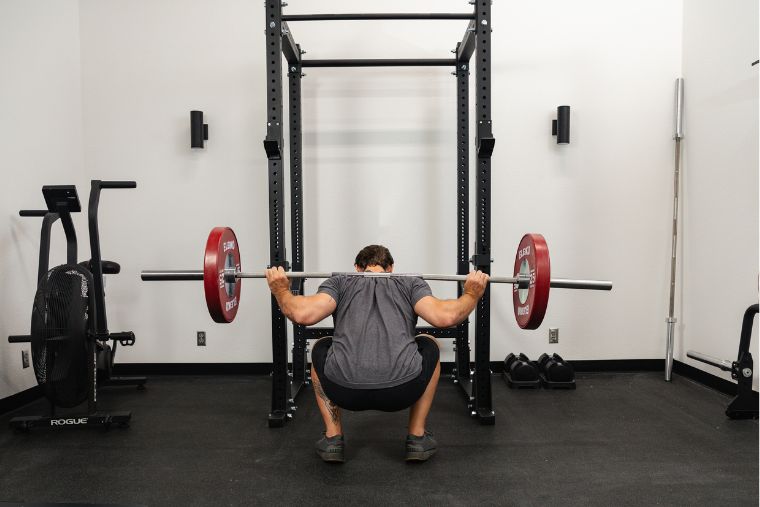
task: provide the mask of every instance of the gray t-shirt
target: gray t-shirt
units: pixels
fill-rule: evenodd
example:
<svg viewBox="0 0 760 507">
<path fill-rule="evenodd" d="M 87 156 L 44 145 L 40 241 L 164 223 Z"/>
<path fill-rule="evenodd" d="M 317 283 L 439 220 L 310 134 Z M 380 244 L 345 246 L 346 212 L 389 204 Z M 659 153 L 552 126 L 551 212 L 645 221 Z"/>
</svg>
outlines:
<svg viewBox="0 0 760 507">
<path fill-rule="evenodd" d="M 345 275 L 336 275 L 322 283 L 317 292 L 327 294 L 335 300 L 337 306 L 333 314 L 334 326 L 333 342 L 326 358 L 324 373 L 330 380 L 344 387 L 355 389 L 378 389 L 397 386 L 414 378 L 421 373 L 422 359 L 414 339 L 417 316 L 414 311 L 415 304 L 422 298 L 433 294 L 427 282 L 417 277 L 365 277 Z"/>
</svg>

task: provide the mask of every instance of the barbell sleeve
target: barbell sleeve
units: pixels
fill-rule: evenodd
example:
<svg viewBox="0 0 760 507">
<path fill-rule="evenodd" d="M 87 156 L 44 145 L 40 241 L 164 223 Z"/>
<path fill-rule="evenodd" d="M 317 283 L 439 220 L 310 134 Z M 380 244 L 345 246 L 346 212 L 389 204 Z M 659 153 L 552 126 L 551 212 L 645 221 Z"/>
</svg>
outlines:
<svg viewBox="0 0 760 507">
<path fill-rule="evenodd" d="M 603 290 L 608 291 L 612 289 L 613 285 L 611 281 L 595 280 L 586 280 L 564 279 L 559 278 L 555 279 L 551 279 L 550 286 L 553 288 L 572 289 L 593 290 Z"/>
<path fill-rule="evenodd" d="M 355 272 L 285 272 L 285 276 L 289 278 L 303 278 L 322 279 L 340 275 L 384 278 L 395 277 L 418 277 L 426 280 L 441 281 L 453 281 L 462 282 L 466 280 L 467 275 L 455 275 L 420 273 L 383 273 Z M 203 272 L 199 270 L 148 270 L 141 272 L 141 280 L 146 281 L 203 281 Z M 590 280 L 559 279 L 551 279 L 551 287 L 567 289 L 602 290 L 612 290 L 612 283 L 608 281 Z M 516 284 L 522 287 L 527 287 L 529 283 L 529 277 L 515 277 L 491 276 L 489 282 L 494 283 Z M 235 272 L 234 278 L 266 278 L 265 272 Z"/>
<path fill-rule="evenodd" d="M 687 351 L 687 357 L 704 363 L 709 364 L 720 369 L 724 371 L 732 371 L 733 365 L 731 361 L 721 359 L 705 354 L 700 353 L 692 350 Z"/>
<path fill-rule="evenodd" d="M 200 270 L 148 270 L 141 272 L 141 279 L 144 281 L 203 281 L 203 272 Z"/>
</svg>

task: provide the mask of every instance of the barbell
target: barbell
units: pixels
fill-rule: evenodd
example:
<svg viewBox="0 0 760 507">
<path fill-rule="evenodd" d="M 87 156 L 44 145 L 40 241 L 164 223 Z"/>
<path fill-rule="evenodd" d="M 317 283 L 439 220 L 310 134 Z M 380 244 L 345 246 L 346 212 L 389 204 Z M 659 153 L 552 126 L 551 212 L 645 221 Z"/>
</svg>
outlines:
<svg viewBox="0 0 760 507">
<path fill-rule="evenodd" d="M 215 322 L 228 323 L 234 320 L 238 310 L 242 278 L 266 278 L 265 272 L 242 272 L 239 245 L 233 229 L 227 227 L 215 227 L 209 234 L 205 248 L 203 270 L 147 270 L 140 272 L 143 281 L 203 281 L 205 297 L 209 314 Z M 490 276 L 490 283 L 512 284 L 514 313 L 519 326 L 524 329 L 535 329 L 539 327 L 546 312 L 550 287 L 557 288 L 595 290 L 612 290 L 612 283 L 608 281 L 550 278 L 550 264 L 548 248 L 544 237 L 539 234 L 526 234 L 519 244 L 515 258 L 514 275 L 510 277 L 500 276 Z M 467 276 L 442 274 L 370 272 L 285 272 L 287 278 L 320 279 L 339 275 L 379 278 L 415 277 L 427 280 L 464 282 Z"/>
</svg>

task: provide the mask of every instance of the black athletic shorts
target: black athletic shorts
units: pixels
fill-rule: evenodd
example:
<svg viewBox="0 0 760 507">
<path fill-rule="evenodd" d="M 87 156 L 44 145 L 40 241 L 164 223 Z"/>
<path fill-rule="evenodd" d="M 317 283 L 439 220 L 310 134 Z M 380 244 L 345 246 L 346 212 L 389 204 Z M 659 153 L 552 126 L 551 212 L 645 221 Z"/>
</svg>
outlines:
<svg viewBox="0 0 760 507">
<path fill-rule="evenodd" d="M 311 351 L 311 360 L 325 394 L 333 403 L 342 408 L 353 411 L 376 410 L 391 412 L 405 409 L 412 406 L 422 395 L 426 389 L 432 377 L 439 360 L 439 348 L 434 340 L 425 335 L 418 335 L 415 339 L 417 343 L 419 352 L 422 356 L 422 369 L 418 377 L 398 386 L 380 389 L 353 389 L 342 386 L 331 381 L 323 372 L 328 350 L 332 345 L 332 337 L 326 337 L 317 341 Z"/>
</svg>

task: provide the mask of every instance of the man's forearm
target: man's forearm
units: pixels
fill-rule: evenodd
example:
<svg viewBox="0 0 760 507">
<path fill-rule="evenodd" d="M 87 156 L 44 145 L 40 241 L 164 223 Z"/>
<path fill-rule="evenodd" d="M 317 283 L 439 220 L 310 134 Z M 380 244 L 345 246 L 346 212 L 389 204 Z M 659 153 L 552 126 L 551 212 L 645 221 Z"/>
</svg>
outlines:
<svg viewBox="0 0 760 507">
<path fill-rule="evenodd" d="M 284 316 L 294 322 L 298 306 L 298 296 L 293 295 L 290 290 L 284 290 L 274 294 L 274 295 Z"/>
<path fill-rule="evenodd" d="M 465 320 L 474 309 L 477 304 L 478 298 L 466 291 L 463 295 L 456 299 L 444 300 L 439 300 L 439 309 L 437 313 L 440 317 L 430 323 L 437 327 L 450 327 L 458 325 Z"/>
<path fill-rule="evenodd" d="M 457 299 L 452 301 L 452 318 L 454 322 L 454 325 L 457 325 L 465 320 L 477 305 L 478 298 L 466 292 Z"/>
</svg>

